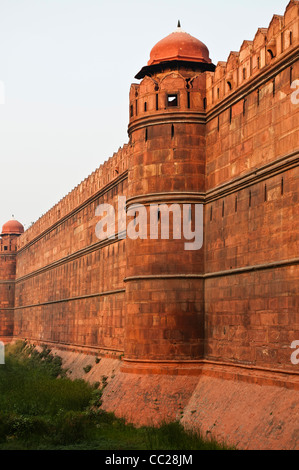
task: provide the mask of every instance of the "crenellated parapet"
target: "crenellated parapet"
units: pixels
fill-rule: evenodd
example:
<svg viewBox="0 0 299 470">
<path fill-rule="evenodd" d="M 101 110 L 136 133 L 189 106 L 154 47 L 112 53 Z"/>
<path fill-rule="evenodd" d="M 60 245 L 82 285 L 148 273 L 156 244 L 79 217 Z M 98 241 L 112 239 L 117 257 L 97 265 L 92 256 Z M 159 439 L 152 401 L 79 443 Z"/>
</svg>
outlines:
<svg viewBox="0 0 299 470">
<path fill-rule="evenodd" d="M 215 72 L 206 72 L 207 78 L 207 111 L 211 110 L 217 105 L 236 91 L 248 83 L 253 79 L 274 66 L 289 56 L 298 49 L 299 37 L 299 22 L 298 18 L 299 4 L 299 0 L 291 0 L 288 5 L 283 16 L 278 15 L 274 15 L 270 23 L 268 28 L 259 28 L 253 40 L 245 40 L 238 52 L 231 52 L 228 58 L 227 62 L 219 62 L 216 67 Z"/>
<path fill-rule="evenodd" d="M 40 217 L 18 240 L 18 249 L 21 249 L 52 226 L 66 217 L 79 206 L 106 187 L 107 187 L 128 170 L 128 162 L 130 151 L 130 147 L 127 143 L 117 151 L 117 152 L 79 184 L 45 214 Z"/>
</svg>

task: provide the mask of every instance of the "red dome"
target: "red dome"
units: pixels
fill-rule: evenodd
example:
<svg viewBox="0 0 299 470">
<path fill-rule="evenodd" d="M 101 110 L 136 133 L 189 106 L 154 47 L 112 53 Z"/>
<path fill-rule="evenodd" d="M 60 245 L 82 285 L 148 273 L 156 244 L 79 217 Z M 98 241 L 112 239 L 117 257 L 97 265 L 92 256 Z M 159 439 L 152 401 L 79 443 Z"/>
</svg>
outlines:
<svg viewBox="0 0 299 470">
<path fill-rule="evenodd" d="M 156 44 L 151 51 L 150 55 L 150 59 L 148 62 L 148 66 L 153 65 L 168 61 L 176 60 L 198 62 L 207 63 L 211 63 L 209 56 L 209 50 L 202 42 L 182 30 L 180 26 L 174 32 L 163 39 Z"/>
<path fill-rule="evenodd" d="M 4 224 L 2 228 L 2 235 L 11 234 L 20 234 L 24 233 L 24 228 L 22 224 L 16 220 L 13 219 Z"/>
</svg>

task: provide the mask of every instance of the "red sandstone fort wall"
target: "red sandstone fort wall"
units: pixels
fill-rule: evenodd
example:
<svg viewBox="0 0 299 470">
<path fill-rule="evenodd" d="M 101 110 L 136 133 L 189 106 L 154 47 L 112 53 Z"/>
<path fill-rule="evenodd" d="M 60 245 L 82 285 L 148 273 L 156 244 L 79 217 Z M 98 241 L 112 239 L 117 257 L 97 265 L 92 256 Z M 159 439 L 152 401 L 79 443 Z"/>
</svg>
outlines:
<svg viewBox="0 0 299 470">
<path fill-rule="evenodd" d="M 290 345 L 299 335 L 299 330 L 298 201 L 299 172 L 298 168 L 299 146 L 299 106 L 292 101 L 292 82 L 299 77 L 298 48 L 298 2 L 290 2 L 284 17 L 274 16 L 268 29 L 259 30 L 253 42 L 245 40 L 239 53 L 231 53 L 227 63 L 219 63 L 214 74 L 208 73 L 208 107 L 206 169 L 207 194 L 205 220 L 205 272 L 206 358 L 241 362 L 263 366 L 294 368 L 290 361 Z M 270 48 L 275 56 L 271 59 Z"/>
<path fill-rule="evenodd" d="M 17 236 L 13 235 L 4 235 L 0 240 L 0 337 L 9 337 L 13 335 L 14 315 L 15 286 L 16 262 L 16 254 Z"/>
<path fill-rule="evenodd" d="M 6 256 L 0 255 L 0 313 L 1 317 L 0 328 L 0 336 L 11 336 L 13 333 L 13 329 L 14 313 L 13 309 L 14 305 L 14 286 L 15 264 L 15 257 L 7 255 Z"/>
<path fill-rule="evenodd" d="M 16 278 L 14 335 L 19 337 L 45 341 L 90 346 L 123 352 L 124 302 L 124 283 L 126 259 L 125 240 L 102 241 L 97 238 L 95 230 L 99 218 L 95 215 L 96 208 L 103 203 L 108 203 L 117 207 L 117 197 L 127 193 L 127 177 L 128 153 L 126 145 L 61 201 L 20 237 Z"/>
<path fill-rule="evenodd" d="M 99 347 L 124 351 L 124 311 L 127 307 L 127 353 L 132 358 L 205 358 L 290 369 L 290 343 L 299 337 L 298 300 L 298 177 L 299 107 L 291 101 L 292 82 L 299 78 L 298 49 L 299 34 L 298 17 L 299 1 L 290 1 L 283 18 L 275 15 L 268 28 L 259 29 L 253 41 L 244 41 L 239 52 L 231 52 L 227 62 L 218 63 L 215 73 L 165 72 L 133 85 L 130 94 L 130 143 L 122 149 L 79 185 L 18 239 L 14 335 L 45 341 Z M 204 248 L 198 253 L 184 253 L 181 241 L 117 240 L 101 243 L 95 236 L 95 208 L 104 201 L 115 205 L 118 195 L 127 195 L 132 203 L 189 202 L 191 196 L 205 205 Z M 179 96 L 178 110 L 166 109 L 166 93 L 175 91 Z M 12 301 L 12 293 L 3 290 L 2 302 Z M 14 273 L 4 272 L 2 279 L 13 279 Z"/>
</svg>

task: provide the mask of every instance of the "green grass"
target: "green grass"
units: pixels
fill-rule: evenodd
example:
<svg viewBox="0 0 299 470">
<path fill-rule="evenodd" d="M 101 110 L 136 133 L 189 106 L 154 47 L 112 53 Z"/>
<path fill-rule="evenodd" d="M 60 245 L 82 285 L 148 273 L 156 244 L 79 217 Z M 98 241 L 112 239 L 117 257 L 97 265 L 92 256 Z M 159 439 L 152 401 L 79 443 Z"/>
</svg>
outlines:
<svg viewBox="0 0 299 470">
<path fill-rule="evenodd" d="M 196 433 L 186 432 L 180 423 L 164 424 L 158 428 L 148 427 L 136 428 L 111 414 L 101 410 L 101 400 L 102 390 L 81 380 L 71 380 L 67 378 L 60 358 L 52 355 L 50 350 L 44 347 L 41 353 L 23 341 L 6 347 L 6 364 L 0 366 L 0 450 L 8 449 L 15 450 L 38 449 L 115 450 L 221 450 L 226 447 L 210 440 L 204 440 Z"/>
</svg>

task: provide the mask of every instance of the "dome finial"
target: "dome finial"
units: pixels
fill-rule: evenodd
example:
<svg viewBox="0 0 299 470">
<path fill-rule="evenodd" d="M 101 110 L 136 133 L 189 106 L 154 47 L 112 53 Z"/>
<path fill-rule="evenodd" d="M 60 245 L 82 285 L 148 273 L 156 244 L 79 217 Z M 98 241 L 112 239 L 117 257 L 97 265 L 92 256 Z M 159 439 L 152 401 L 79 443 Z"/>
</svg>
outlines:
<svg viewBox="0 0 299 470">
<path fill-rule="evenodd" d="M 180 28 L 181 28 L 181 24 L 179 19 L 178 22 L 177 27 Z"/>
</svg>

